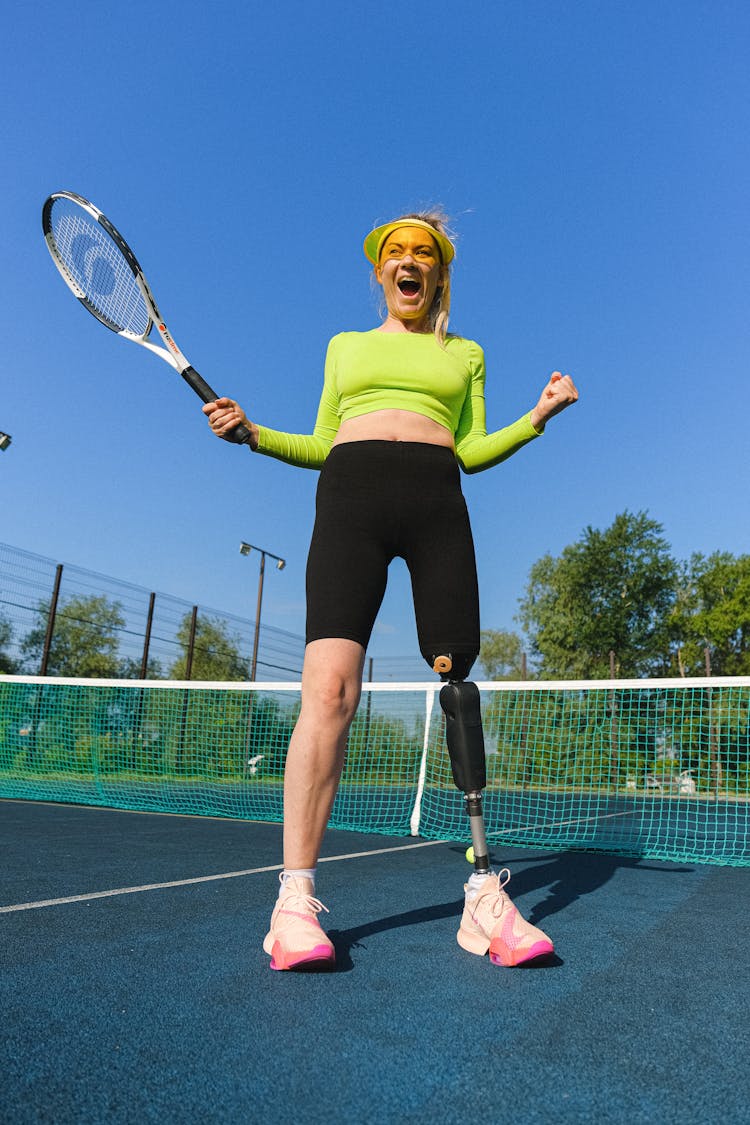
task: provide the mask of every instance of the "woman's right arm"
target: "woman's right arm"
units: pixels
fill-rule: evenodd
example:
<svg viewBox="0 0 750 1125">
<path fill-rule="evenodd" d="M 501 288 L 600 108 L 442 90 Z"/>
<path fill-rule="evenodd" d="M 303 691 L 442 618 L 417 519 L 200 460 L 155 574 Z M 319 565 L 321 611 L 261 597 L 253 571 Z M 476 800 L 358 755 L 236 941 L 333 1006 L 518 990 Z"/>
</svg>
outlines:
<svg viewBox="0 0 750 1125">
<path fill-rule="evenodd" d="M 211 431 L 221 438 L 226 438 L 227 434 L 236 428 L 240 424 L 245 426 L 250 432 L 250 447 L 255 451 L 258 447 L 258 426 L 248 420 L 244 412 L 237 402 L 226 397 L 221 397 L 215 401 L 207 403 L 202 409 L 207 416 Z"/>
<path fill-rule="evenodd" d="M 208 417 L 210 427 L 217 436 L 224 438 L 239 424 L 245 425 L 251 433 L 250 447 L 255 451 L 300 467 L 311 468 L 320 468 L 327 456 L 340 425 L 338 397 L 335 387 L 334 337 L 329 346 L 326 358 L 324 383 L 313 434 L 293 434 L 275 430 L 250 422 L 242 408 L 236 401 L 223 397 L 205 405 L 202 410 Z"/>
</svg>

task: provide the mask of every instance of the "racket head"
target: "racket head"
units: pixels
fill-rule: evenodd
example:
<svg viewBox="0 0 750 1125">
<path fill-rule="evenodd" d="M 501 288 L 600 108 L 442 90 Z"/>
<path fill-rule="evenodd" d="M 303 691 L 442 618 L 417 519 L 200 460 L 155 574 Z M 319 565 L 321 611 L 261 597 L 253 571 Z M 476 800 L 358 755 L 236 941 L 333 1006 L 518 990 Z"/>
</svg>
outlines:
<svg viewBox="0 0 750 1125">
<path fill-rule="evenodd" d="M 159 314 L 135 255 L 121 234 L 96 206 L 83 197 L 71 192 L 55 192 L 45 201 L 42 212 L 42 226 L 45 240 L 53 260 L 65 282 L 84 307 L 110 330 L 137 340 L 145 340 Z"/>
</svg>

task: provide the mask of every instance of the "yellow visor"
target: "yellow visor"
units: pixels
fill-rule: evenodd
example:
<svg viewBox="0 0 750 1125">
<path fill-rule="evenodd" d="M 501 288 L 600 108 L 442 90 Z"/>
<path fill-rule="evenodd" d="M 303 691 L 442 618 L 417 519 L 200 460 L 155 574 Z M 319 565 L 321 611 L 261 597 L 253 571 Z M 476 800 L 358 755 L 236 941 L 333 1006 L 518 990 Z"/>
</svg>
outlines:
<svg viewBox="0 0 750 1125">
<path fill-rule="evenodd" d="M 425 221 L 419 219 L 401 218 L 378 227 L 369 233 L 364 242 L 364 253 L 370 262 L 377 266 L 384 242 L 393 231 L 403 227 L 417 227 L 428 231 L 438 245 L 443 264 L 447 265 L 451 262 L 455 254 L 455 248 L 449 239 Z"/>
</svg>

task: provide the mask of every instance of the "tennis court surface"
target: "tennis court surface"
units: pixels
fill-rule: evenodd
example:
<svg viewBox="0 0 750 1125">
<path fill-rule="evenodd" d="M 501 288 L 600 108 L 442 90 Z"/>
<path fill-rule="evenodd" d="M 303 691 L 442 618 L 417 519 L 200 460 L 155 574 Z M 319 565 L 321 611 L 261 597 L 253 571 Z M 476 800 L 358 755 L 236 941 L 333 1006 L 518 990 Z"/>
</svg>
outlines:
<svg viewBox="0 0 750 1125">
<path fill-rule="evenodd" d="M 339 961 L 334 973 L 272 973 L 261 946 L 275 890 L 281 842 L 281 825 L 6 799 L 0 802 L 2 973 L 2 1122 L 355 1122 L 572 1121 L 674 1122 L 747 1121 L 748 1093 L 747 868 L 551 849 L 493 846 L 493 860 L 512 869 L 511 893 L 522 911 L 552 935 L 559 955 L 546 968 L 504 970 L 459 949 L 455 937 L 467 867 L 463 843 L 332 830 L 327 837 L 317 885 Z"/>
<path fill-rule="evenodd" d="M 746 1122 L 748 1090 L 747 882 L 750 859 L 750 680 L 480 684 L 487 755 L 486 822 L 494 866 L 512 869 L 510 893 L 524 914 L 551 935 L 558 955 L 548 966 L 505 971 L 460 949 L 455 937 L 462 906 L 468 826 L 462 799 L 451 780 L 436 685 L 367 685 L 350 737 L 347 763 L 319 870 L 317 893 L 331 912 L 322 919 L 338 950 L 334 973 L 273 973 L 261 946 L 276 891 L 280 857 L 284 756 L 298 707 L 299 685 L 81 681 L 0 676 L 0 926 L 2 934 L 2 1122 L 212 1122 L 441 1123 L 512 1118 L 530 1122 Z"/>
</svg>

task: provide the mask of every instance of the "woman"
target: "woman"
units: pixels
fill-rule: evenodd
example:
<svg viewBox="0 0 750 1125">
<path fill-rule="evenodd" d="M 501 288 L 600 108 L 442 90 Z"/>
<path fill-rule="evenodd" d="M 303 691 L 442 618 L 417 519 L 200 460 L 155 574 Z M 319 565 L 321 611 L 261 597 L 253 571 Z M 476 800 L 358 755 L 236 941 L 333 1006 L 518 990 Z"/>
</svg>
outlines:
<svg viewBox="0 0 750 1125">
<path fill-rule="evenodd" d="M 475 342 L 447 334 L 453 247 L 442 214 L 426 212 L 402 216 L 370 232 L 363 245 L 388 309 L 382 325 L 368 332 L 345 332 L 333 338 L 327 352 L 323 390 L 313 434 L 293 435 L 250 423 L 238 403 L 225 397 L 203 407 L 213 432 L 223 438 L 240 422 L 250 428 L 252 449 L 298 466 L 320 468 L 314 528 L 307 567 L 307 625 L 300 715 L 289 745 L 284 786 L 284 872 L 264 947 L 275 969 L 334 964 L 335 950 L 316 917 L 326 907 L 314 896 L 316 864 L 342 770 L 349 728 L 359 702 L 366 647 L 385 588 L 388 563 L 396 556 L 404 557 L 411 575 L 420 650 L 432 667 L 437 656 L 448 652 L 465 677 L 479 652 L 479 611 L 473 543 L 458 471 L 476 472 L 498 463 L 541 434 L 547 421 L 578 399 L 571 377 L 554 372 L 534 409 L 509 427 L 490 435 L 485 430 L 483 352 Z M 525 922 L 504 891 L 505 878 L 473 874 L 466 888 L 467 901 L 457 940 L 465 948 L 515 965 L 553 951 L 547 935 Z"/>
</svg>

